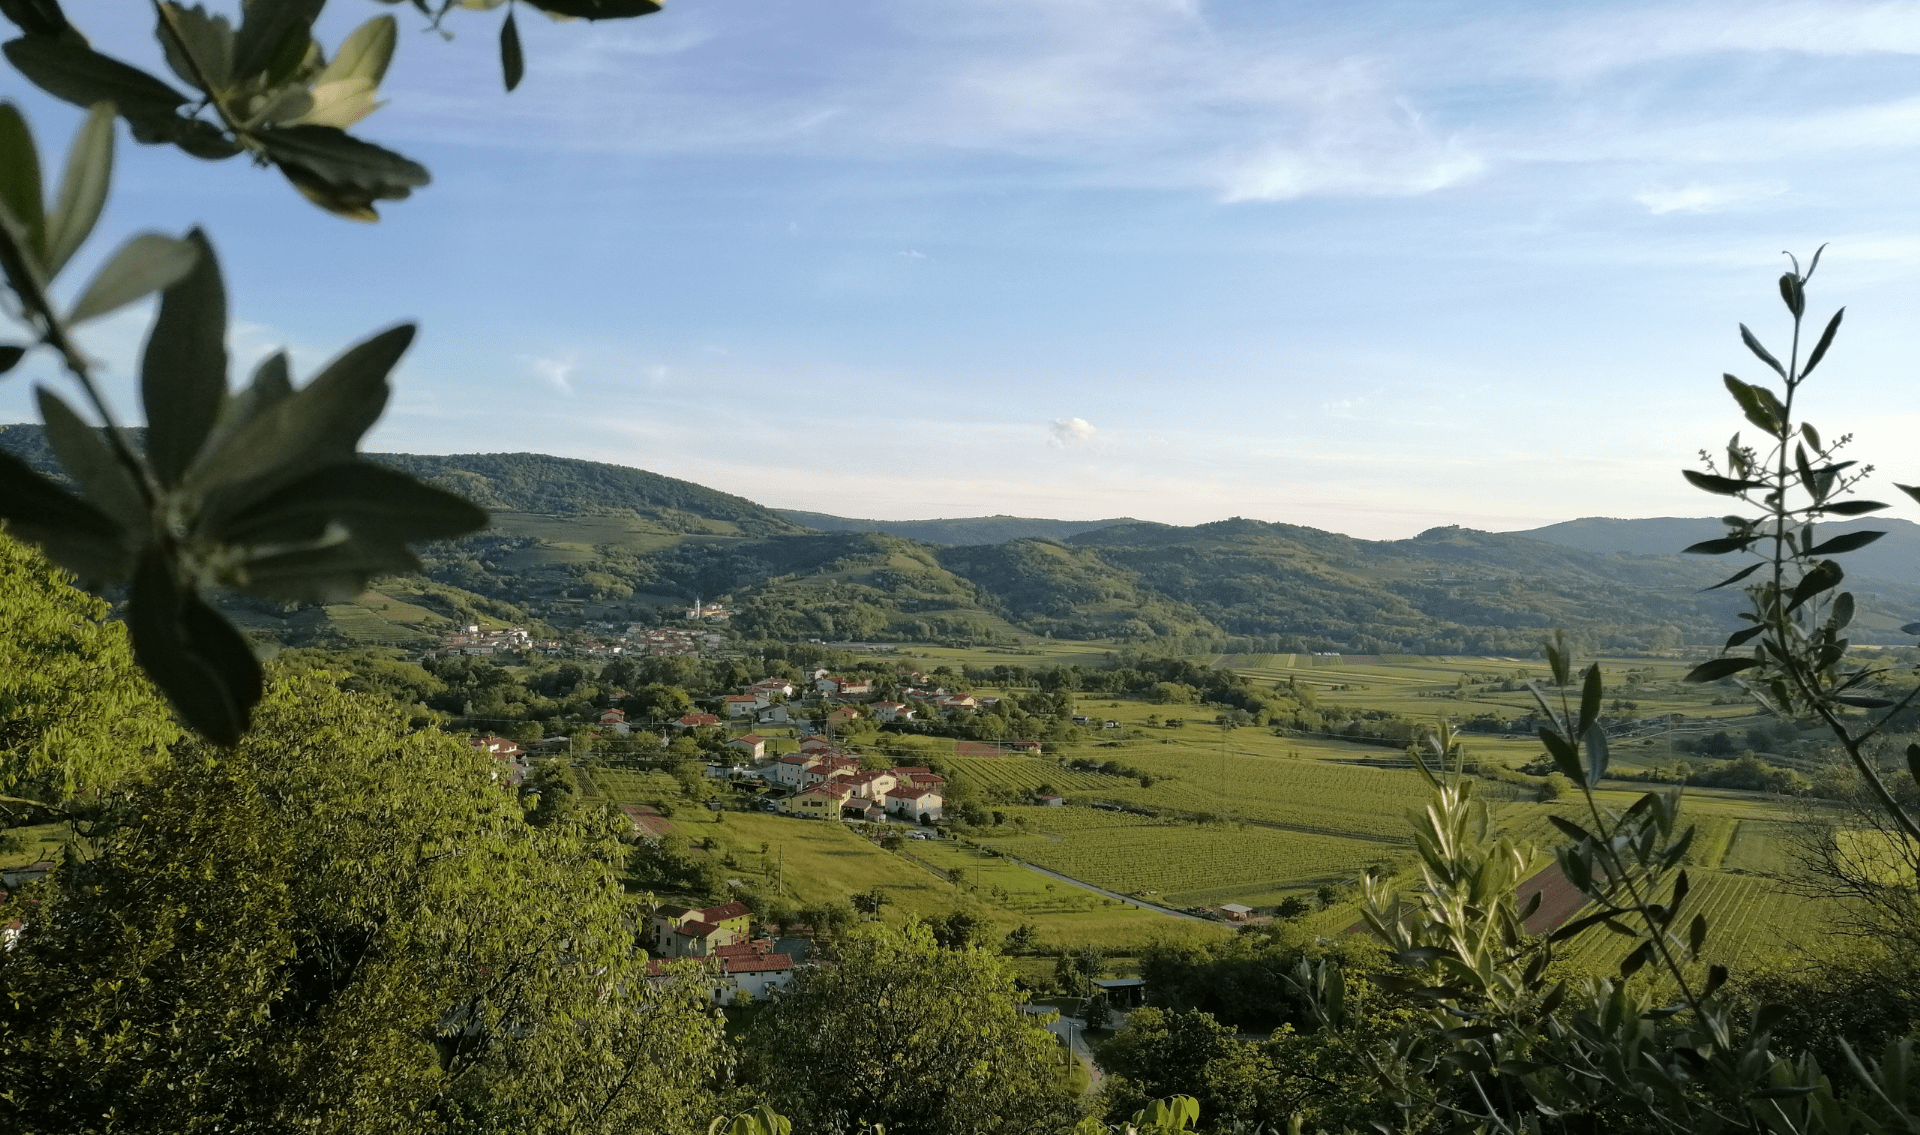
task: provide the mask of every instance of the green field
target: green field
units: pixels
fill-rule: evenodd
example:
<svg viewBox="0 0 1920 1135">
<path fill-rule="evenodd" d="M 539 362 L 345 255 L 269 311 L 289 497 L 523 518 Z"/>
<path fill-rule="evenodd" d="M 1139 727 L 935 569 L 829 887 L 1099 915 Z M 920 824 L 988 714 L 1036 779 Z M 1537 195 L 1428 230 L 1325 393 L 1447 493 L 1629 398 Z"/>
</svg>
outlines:
<svg viewBox="0 0 1920 1135">
<path fill-rule="evenodd" d="M 1217 708 L 1082 693 L 1075 706 L 1097 726 L 1084 741 L 1051 746 L 1048 756 L 955 757 L 952 740 L 883 734 L 857 746 L 906 762 L 937 758 L 1005 822 L 973 832 L 981 848 L 925 842 L 891 854 L 834 826 L 780 817 L 730 813 L 721 825 L 690 809 L 678 815 L 691 831 L 716 835 L 743 863 L 761 839 L 791 838 L 787 879 L 795 898 L 842 897 L 878 885 L 894 896 L 890 917 L 939 914 L 959 903 L 978 906 L 999 927 L 1034 921 L 1051 941 L 1141 942 L 1176 920 L 1122 906 L 1027 870 L 996 852 L 1109 890 L 1177 908 L 1238 902 L 1259 908 L 1376 870 L 1412 879 L 1409 812 L 1425 805 L 1427 787 L 1393 747 L 1278 735 L 1261 726 L 1224 729 L 1211 723 Z M 1719 922 L 1714 947 L 1720 960 L 1748 961 L 1816 932 L 1827 913 L 1779 896 L 1768 877 L 1792 870 L 1783 839 L 1786 811 L 1780 801 L 1754 793 L 1688 789 L 1682 819 L 1699 827 L 1689 861 L 1702 907 Z M 1320 703 L 1392 710 L 1417 719 L 1519 711 L 1532 704 L 1525 691 L 1487 691 L 1484 686 L 1529 668 L 1524 660 L 1402 657 L 1369 660 L 1270 655 L 1215 658 L 1259 680 L 1307 682 L 1319 690 Z M 1737 727 L 1746 705 L 1712 705 L 1712 692 L 1677 684 L 1683 663 L 1633 660 L 1607 664 L 1608 677 L 1634 693 L 1631 714 L 1684 713 L 1700 727 Z M 1589 822 L 1578 796 L 1542 805 L 1524 785 L 1482 779 L 1478 791 L 1494 808 L 1496 830 L 1534 848 L 1540 865 L 1562 838 L 1547 820 L 1551 813 Z M 998 649 L 903 648 L 895 657 L 905 665 L 1105 665 L 1107 648 L 1095 643 L 1038 643 Z M 611 799 L 675 800 L 677 785 L 661 774 L 600 772 L 593 787 Z M 1534 738 L 1466 735 L 1464 745 L 1478 761 L 1517 768 L 1541 753 Z M 1567 948 L 1589 970 L 1618 961 L 1614 943 L 1589 935 Z M 1621 767 L 1667 760 L 1665 738 L 1615 745 Z M 1322 933 L 1342 933 L 1359 920 L 1352 897 L 1308 919 Z M 1144 789 L 1136 777 L 1066 769 L 1062 759 L 1114 761 L 1154 778 Z M 1602 805 L 1621 811 L 1655 785 L 1614 782 L 1598 793 Z M 1047 809 L 1026 804 L 1044 786 L 1064 795 L 1073 806 Z M 961 888 L 944 879 L 953 866 L 968 872 Z M 1093 803 L 1112 804 L 1152 815 L 1095 810 Z"/>
<path fill-rule="evenodd" d="M 888 897 L 885 916 L 894 921 L 913 915 L 933 919 L 963 905 L 983 915 L 998 936 L 1025 922 L 1036 926 L 1043 942 L 1064 947 L 1090 941 L 1111 949 L 1133 950 L 1160 936 L 1227 932 L 1224 927 L 1183 921 L 1102 898 L 1070 884 L 1057 883 L 1012 863 L 940 841 L 909 841 L 900 852 L 886 851 L 845 825 L 773 814 L 738 812 L 713 813 L 680 800 L 671 822 L 676 832 L 694 840 L 715 839 L 737 877 L 754 887 L 771 887 L 777 879 L 785 896 L 798 904 L 844 901 L 853 894 L 878 889 Z M 677 784 L 664 773 L 575 769 L 589 802 L 651 803 L 679 800 Z M 964 863 L 974 869 L 967 886 L 957 887 L 947 879 L 946 870 Z"/>
<path fill-rule="evenodd" d="M 1012 822 L 1026 833 L 982 839 L 989 848 L 1119 893 L 1134 895 L 1176 908 L 1238 902 L 1251 906 L 1269 905 L 1290 894 L 1350 881 L 1369 863 L 1385 864 L 1391 860 L 1381 845 L 1333 836 L 1230 824 L 1197 824 L 1163 821 L 1084 808 L 1022 808 L 1013 810 Z"/>
<path fill-rule="evenodd" d="M 1723 964 L 1735 973 L 1749 972 L 1786 953 L 1812 954 L 1823 951 L 1833 913 L 1827 902 L 1785 892 L 1769 879 L 1725 872 L 1689 869 L 1691 890 L 1679 916 L 1686 923 L 1696 914 L 1705 914 L 1710 932 L 1701 960 L 1686 967 L 1691 978 L 1703 975 L 1707 965 Z M 1559 948 L 1562 956 L 1578 969 L 1602 975 L 1616 971 L 1620 960 L 1636 945 L 1633 940 L 1595 926 Z"/>
</svg>

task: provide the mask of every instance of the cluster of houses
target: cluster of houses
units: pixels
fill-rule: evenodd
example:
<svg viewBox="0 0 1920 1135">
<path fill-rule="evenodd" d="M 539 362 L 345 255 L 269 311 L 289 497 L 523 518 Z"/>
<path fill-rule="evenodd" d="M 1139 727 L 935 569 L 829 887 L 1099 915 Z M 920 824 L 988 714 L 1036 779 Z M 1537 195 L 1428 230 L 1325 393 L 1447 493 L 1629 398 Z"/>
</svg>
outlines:
<svg viewBox="0 0 1920 1135">
<path fill-rule="evenodd" d="M 925 767 L 902 766 L 878 770 L 865 770 L 859 757 L 840 751 L 821 738 L 808 738 L 797 753 L 781 757 L 763 772 L 769 784 L 792 791 L 780 807 L 789 814 L 812 818 L 931 823 L 943 818 L 945 780 Z"/>
<path fill-rule="evenodd" d="M 483 630 L 479 625 L 466 625 L 459 631 L 442 635 L 439 653 L 489 656 L 499 653 L 520 653 L 534 649 L 535 645 L 528 631 L 520 627 Z M 539 643 L 542 648 L 552 648 L 561 646 L 557 641 Z"/>
<path fill-rule="evenodd" d="M 684 628 L 648 628 L 635 623 L 621 631 L 615 626 L 604 627 L 584 644 L 570 645 L 557 640 L 534 640 L 524 628 L 485 629 L 473 624 L 441 636 L 440 646 L 428 654 L 484 656 L 537 652 L 550 656 L 581 656 L 604 659 L 627 656 L 695 656 L 717 649 L 726 638 L 722 633 Z"/>
<path fill-rule="evenodd" d="M 592 640 L 583 646 L 574 648 L 572 652 L 596 658 L 608 658 L 630 656 L 696 656 L 718 648 L 726 637 L 719 632 L 675 627 L 648 627 L 632 623 L 620 631 L 616 624 L 598 628 Z"/>
<path fill-rule="evenodd" d="M 1000 700 L 996 697 L 979 697 L 936 686 L 926 674 L 904 670 L 900 675 L 899 695 L 907 701 L 879 700 L 873 679 L 841 676 L 824 669 L 814 669 L 799 680 L 772 677 L 740 688 L 740 693 L 721 697 L 719 707 L 729 721 L 748 720 L 763 724 L 786 724 L 794 718 L 789 703 L 809 698 L 835 704 L 826 724 L 836 728 L 867 715 L 884 724 L 991 710 Z"/>
<path fill-rule="evenodd" d="M 655 909 L 648 925 L 651 977 L 665 978 L 668 966 L 681 959 L 699 959 L 710 997 L 716 1004 L 726 1004 L 743 995 L 756 999 L 764 998 L 770 991 L 787 989 L 792 981 L 797 962 L 791 953 L 776 951 L 773 940 L 750 938 L 750 912 L 744 904 L 735 901 L 701 910 L 668 904 Z"/>
</svg>

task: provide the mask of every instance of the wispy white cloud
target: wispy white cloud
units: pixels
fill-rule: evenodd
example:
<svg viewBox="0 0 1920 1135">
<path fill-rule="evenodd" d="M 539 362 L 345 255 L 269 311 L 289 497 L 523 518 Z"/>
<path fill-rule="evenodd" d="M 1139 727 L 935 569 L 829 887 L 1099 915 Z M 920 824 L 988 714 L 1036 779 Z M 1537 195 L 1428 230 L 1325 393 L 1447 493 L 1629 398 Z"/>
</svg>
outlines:
<svg viewBox="0 0 1920 1135">
<path fill-rule="evenodd" d="M 1049 425 L 1049 444 L 1056 448 L 1067 448 L 1085 443 L 1093 439 L 1098 432 L 1097 428 L 1081 417 L 1053 419 Z"/>
<path fill-rule="evenodd" d="M 1779 196 L 1786 191 L 1784 186 L 1695 185 L 1673 188 L 1651 189 L 1635 194 L 1634 199 L 1654 215 L 1674 213 L 1706 213 L 1717 212 Z"/>
<path fill-rule="evenodd" d="M 577 357 L 569 355 L 555 357 L 523 354 L 519 358 L 532 374 L 557 391 L 570 397 L 575 393 L 572 378 L 579 366 Z"/>
</svg>

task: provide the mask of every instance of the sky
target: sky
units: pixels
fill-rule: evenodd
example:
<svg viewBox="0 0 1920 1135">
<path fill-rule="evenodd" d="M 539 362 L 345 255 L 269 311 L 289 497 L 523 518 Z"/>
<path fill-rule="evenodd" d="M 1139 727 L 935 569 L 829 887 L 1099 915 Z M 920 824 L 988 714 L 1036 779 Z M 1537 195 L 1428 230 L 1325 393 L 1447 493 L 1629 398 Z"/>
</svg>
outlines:
<svg viewBox="0 0 1920 1135">
<path fill-rule="evenodd" d="M 1774 284 L 1785 258 L 1830 243 L 1811 291 L 1814 316 L 1848 308 L 1839 342 L 1807 390 L 1813 421 L 1891 479 L 1920 482 L 1920 168 L 1920 3 L 1141 0 L 683 0 L 638 21 L 555 23 L 521 10 L 528 74 L 511 96 L 500 89 L 495 39 L 502 12 L 455 12 L 439 37 L 410 8 L 333 0 L 318 33 L 332 45 L 364 18 L 393 10 L 404 28 L 382 108 L 355 132 L 426 163 L 435 182 L 367 226 L 325 216 L 271 172 L 122 143 L 109 212 L 66 280 L 69 290 L 127 234 L 205 225 L 229 277 L 236 367 L 284 344 L 304 376 L 347 345 L 402 319 L 422 324 L 368 450 L 434 453 L 536 451 L 633 465 L 783 507 L 886 520 L 1010 513 L 1076 519 L 1129 516 L 1184 525 L 1240 515 L 1384 539 L 1447 524 L 1510 531 L 1582 516 L 1712 515 L 1719 503 L 1685 486 L 1678 471 L 1740 426 L 1719 374 L 1761 377 L 1737 324 L 1780 346 L 1789 330 Z M 160 72 L 144 2 L 69 4 L 98 47 Z M 83 337 L 128 413 L 146 307 L 98 324 Z M 23 105 L 46 153 L 61 151 L 80 117 L 4 71 L 0 94 Z M 32 419 L 30 383 L 61 381 L 44 357 L 0 381 L 0 422 Z"/>
</svg>

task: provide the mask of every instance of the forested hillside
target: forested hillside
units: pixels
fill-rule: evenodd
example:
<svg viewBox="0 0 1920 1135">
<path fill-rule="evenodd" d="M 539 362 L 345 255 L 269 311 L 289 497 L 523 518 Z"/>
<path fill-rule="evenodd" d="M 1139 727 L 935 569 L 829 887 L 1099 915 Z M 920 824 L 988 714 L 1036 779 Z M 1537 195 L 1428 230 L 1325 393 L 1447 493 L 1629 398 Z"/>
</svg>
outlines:
<svg viewBox="0 0 1920 1135">
<path fill-rule="evenodd" d="M 855 519 L 791 509 L 774 509 L 779 515 L 797 524 L 824 531 L 880 532 L 928 543 L 955 545 L 988 545 L 1035 537 L 1063 539 L 1083 532 L 1138 522 L 1128 517 L 1090 521 L 1072 521 L 1002 515 L 946 519 L 895 521 Z"/>
<path fill-rule="evenodd" d="M 1441 654 L 1528 652 L 1550 627 L 1573 629 L 1596 650 L 1642 650 L 1713 641 L 1723 634 L 1739 594 L 1702 590 L 1727 574 L 1723 562 L 1671 554 L 1611 554 L 1568 544 L 1627 540 L 1632 548 L 1672 545 L 1706 520 L 1585 521 L 1527 533 L 1491 533 L 1446 526 L 1398 541 L 1369 541 L 1306 527 L 1235 518 L 1186 528 L 1138 521 L 1103 523 L 1060 539 L 1030 536 L 993 543 L 934 543 L 873 531 L 809 531 L 781 513 L 695 484 L 625 467 L 538 454 L 431 456 L 388 454 L 374 459 L 465 494 L 496 512 L 491 531 L 425 549 L 426 572 L 442 589 L 425 607 L 442 618 L 504 617 L 545 619 L 560 626 L 584 618 L 671 620 L 695 597 L 730 605 L 733 629 L 754 638 L 973 642 L 1006 641 L 1023 633 L 1075 639 L 1252 638 L 1266 650 Z M 1911 526 L 1894 520 L 1895 536 L 1856 556 L 1857 642 L 1904 642 L 1894 631 L 1920 613 L 1920 583 L 1900 578 L 1900 539 Z M 290 641 L 328 638 L 353 618 L 260 612 L 251 629 Z M 0 445 L 45 470 L 58 468 L 37 426 L 0 429 Z M 987 531 L 990 524 L 1068 524 L 997 518 L 936 522 Z M 394 629 L 392 612 L 382 612 L 381 634 L 419 634 L 426 626 Z M 411 594 L 388 597 L 417 607 L 426 601 Z"/>
<path fill-rule="evenodd" d="M 1724 535 L 1724 526 L 1715 517 L 1626 519 L 1588 517 L 1511 534 L 1602 554 L 1653 555 L 1668 554 L 1690 544 Z M 1833 520 L 1822 524 L 1821 530 L 1829 535 L 1864 530 L 1881 530 L 1887 534 L 1875 543 L 1849 553 L 1847 569 L 1851 575 L 1920 583 L 1920 524 L 1888 515 L 1854 520 Z M 1898 500 L 1897 492 L 1887 499 Z"/>
</svg>

